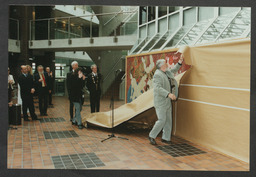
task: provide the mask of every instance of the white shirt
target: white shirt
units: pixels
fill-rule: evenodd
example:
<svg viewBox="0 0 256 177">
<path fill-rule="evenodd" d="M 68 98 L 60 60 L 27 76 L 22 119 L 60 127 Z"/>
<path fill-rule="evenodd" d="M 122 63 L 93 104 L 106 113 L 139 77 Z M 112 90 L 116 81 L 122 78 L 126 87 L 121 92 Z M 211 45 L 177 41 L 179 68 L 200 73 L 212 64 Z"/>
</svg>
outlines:
<svg viewBox="0 0 256 177">
<path fill-rule="evenodd" d="M 11 80 L 14 82 L 10 84 L 12 89 L 13 89 L 13 84 L 15 84 L 15 82 L 12 75 L 10 74 L 9 73 L 8 77 L 8 84 L 9 82 Z M 9 84 L 8 85 L 8 89 L 9 88 Z"/>
</svg>

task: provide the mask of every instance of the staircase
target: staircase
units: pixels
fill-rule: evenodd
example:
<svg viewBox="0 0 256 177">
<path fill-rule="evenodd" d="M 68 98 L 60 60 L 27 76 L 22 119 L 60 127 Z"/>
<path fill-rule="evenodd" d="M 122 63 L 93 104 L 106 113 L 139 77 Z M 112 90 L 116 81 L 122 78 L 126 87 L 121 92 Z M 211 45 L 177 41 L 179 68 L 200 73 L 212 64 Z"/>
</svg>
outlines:
<svg viewBox="0 0 256 177">
<path fill-rule="evenodd" d="M 102 97 L 102 99 L 111 99 L 113 89 L 112 91 L 113 88 L 114 90 L 114 98 L 115 100 L 119 100 L 119 88 L 122 81 L 121 79 L 125 73 L 125 71 L 121 71 L 121 73 L 120 71 L 116 78 L 112 83 L 108 89 Z"/>
</svg>

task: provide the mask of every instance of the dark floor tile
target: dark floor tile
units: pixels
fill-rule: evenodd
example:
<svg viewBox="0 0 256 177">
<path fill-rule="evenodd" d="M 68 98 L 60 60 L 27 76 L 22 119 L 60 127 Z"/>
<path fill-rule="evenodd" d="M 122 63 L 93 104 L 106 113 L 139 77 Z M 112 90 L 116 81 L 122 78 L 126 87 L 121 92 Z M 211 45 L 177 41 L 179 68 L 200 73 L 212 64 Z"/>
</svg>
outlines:
<svg viewBox="0 0 256 177">
<path fill-rule="evenodd" d="M 51 132 L 45 131 L 44 133 L 43 131 L 45 139 L 53 139 L 66 138 L 79 137 L 74 131 L 71 135 L 70 131 L 61 131 Z"/>
<path fill-rule="evenodd" d="M 174 157 L 183 156 L 187 156 L 197 154 L 205 153 L 206 152 L 202 151 L 199 149 L 188 144 L 184 143 L 179 143 L 181 144 L 167 145 L 161 146 L 157 146 L 158 149 Z"/>
</svg>

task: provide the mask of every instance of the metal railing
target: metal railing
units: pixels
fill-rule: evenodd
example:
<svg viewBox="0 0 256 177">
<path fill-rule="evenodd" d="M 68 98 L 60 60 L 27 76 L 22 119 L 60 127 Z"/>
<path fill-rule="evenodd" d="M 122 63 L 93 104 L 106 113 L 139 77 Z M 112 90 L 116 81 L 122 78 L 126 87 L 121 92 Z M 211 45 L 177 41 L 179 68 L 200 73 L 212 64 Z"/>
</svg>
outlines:
<svg viewBox="0 0 256 177">
<path fill-rule="evenodd" d="M 88 37 L 88 30 L 89 32 L 89 37 L 91 38 L 95 37 L 99 37 L 99 25 L 94 24 L 93 19 L 94 17 L 114 15 L 115 18 L 119 15 L 123 15 L 132 14 L 137 12 L 137 9 L 133 11 L 128 11 L 116 12 L 108 13 L 94 14 L 78 16 L 73 16 L 61 17 L 42 19 L 30 20 L 30 41 L 33 40 L 49 40 L 58 38 L 55 36 L 54 31 L 59 30 L 66 31 L 68 35 L 67 38 L 70 39 L 72 33 L 78 35 L 82 38 Z M 90 21 L 83 19 L 83 17 L 90 17 Z M 117 35 L 115 30 L 115 36 Z M 125 35 L 120 33 L 119 35 Z"/>
<path fill-rule="evenodd" d="M 124 11 L 122 10 L 121 10 L 118 12 L 105 23 L 104 23 L 103 27 L 104 26 L 106 25 L 114 19 L 116 18 L 114 17 L 118 17 L 116 16 Z"/>
<path fill-rule="evenodd" d="M 208 33 L 208 29 L 210 29 L 212 25 L 213 26 L 215 21 L 217 21 L 219 17 L 225 18 L 226 15 L 230 16 L 232 17 L 226 17 L 226 22 L 221 25 L 224 25 L 224 28 L 219 31 L 217 36 L 212 39 L 210 39 L 206 42 L 211 42 L 220 40 L 220 39 L 224 34 L 225 30 L 227 30 L 232 23 L 234 22 L 241 12 L 247 13 L 248 16 L 250 16 L 250 11 L 248 10 L 244 10 L 243 8 L 236 11 L 232 12 L 228 14 L 221 15 L 219 15 L 215 17 L 211 20 L 212 19 L 209 19 L 210 21 L 206 26 L 191 43 L 191 45 L 198 45 L 199 40 L 203 37 L 203 35 Z M 185 26 L 179 26 L 179 28 L 170 34 L 167 36 L 169 36 L 165 43 L 159 48 L 156 48 L 152 47 L 146 52 L 163 50 L 169 48 L 174 48 L 179 46 L 181 42 L 193 28 L 193 26 L 191 26 L 184 34 L 183 33 L 181 38 L 178 38 L 178 42 L 171 46 L 167 46 L 170 41 L 174 39 L 175 35 L 179 33 L 179 29 L 180 30 Z M 137 42 L 128 53 L 131 54 L 139 53 L 143 52 L 142 50 L 138 51 L 135 50 L 139 47 L 144 48 L 149 43 L 147 42 L 142 42 L 149 36 L 147 36 L 141 40 L 139 39 Z M 244 37 L 248 37 L 250 33 L 250 24 L 249 22 L 245 23 L 244 21 L 244 25 L 248 25 L 249 27 L 247 28 L 240 34 L 231 38 L 227 38 L 229 37 L 224 35 L 223 40 L 227 40 Z M 168 14 L 166 17 L 170 18 L 173 14 Z M 195 25 L 200 22 L 199 21 L 194 24 L 192 25 Z M 163 37 L 165 36 L 163 34 L 162 36 L 159 40 Z M 238 23 L 238 25 L 243 25 L 240 23 Z M 157 40 L 156 43 L 158 42 Z"/>
<path fill-rule="evenodd" d="M 112 73 L 113 73 L 118 63 L 123 59 L 125 59 L 125 57 L 123 56 L 119 58 L 118 58 L 107 74 L 105 78 L 103 79 L 103 83 L 107 78 L 108 80 L 108 78 L 111 74 Z"/>
</svg>

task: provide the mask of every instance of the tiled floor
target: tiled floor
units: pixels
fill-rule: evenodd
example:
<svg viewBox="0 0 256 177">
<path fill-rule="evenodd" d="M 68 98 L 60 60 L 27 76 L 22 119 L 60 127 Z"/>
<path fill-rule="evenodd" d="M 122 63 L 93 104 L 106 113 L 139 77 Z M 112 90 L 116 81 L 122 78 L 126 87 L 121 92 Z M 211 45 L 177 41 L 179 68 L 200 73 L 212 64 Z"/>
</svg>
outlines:
<svg viewBox="0 0 256 177">
<path fill-rule="evenodd" d="M 185 140 L 179 137 L 173 137 L 172 144 L 168 145 L 161 142 L 159 136 L 157 139 L 158 146 L 150 145 L 147 137 L 149 130 L 139 130 L 121 129 L 119 128 L 115 131 L 117 136 L 128 138 L 130 140 L 124 140 L 119 138 L 115 138 L 102 142 L 111 132 L 105 129 L 94 127 L 80 130 L 69 122 L 69 103 L 67 98 L 63 97 L 53 97 L 54 108 L 48 108 L 48 116 L 39 116 L 40 120 L 38 121 L 22 122 L 22 125 L 17 126 L 17 130 L 11 128 L 8 132 L 8 168 L 39 169 L 109 169 L 132 169 L 177 170 L 191 170 L 236 171 L 248 171 L 249 164 L 210 150 L 206 148 Z M 101 100 L 101 111 L 109 111 L 109 100 Z M 84 117 L 90 111 L 89 103 L 85 102 L 83 107 L 82 114 Z M 114 105 L 117 107 L 125 103 L 122 101 L 117 101 Z M 38 114 L 38 107 L 35 112 Z"/>
</svg>

